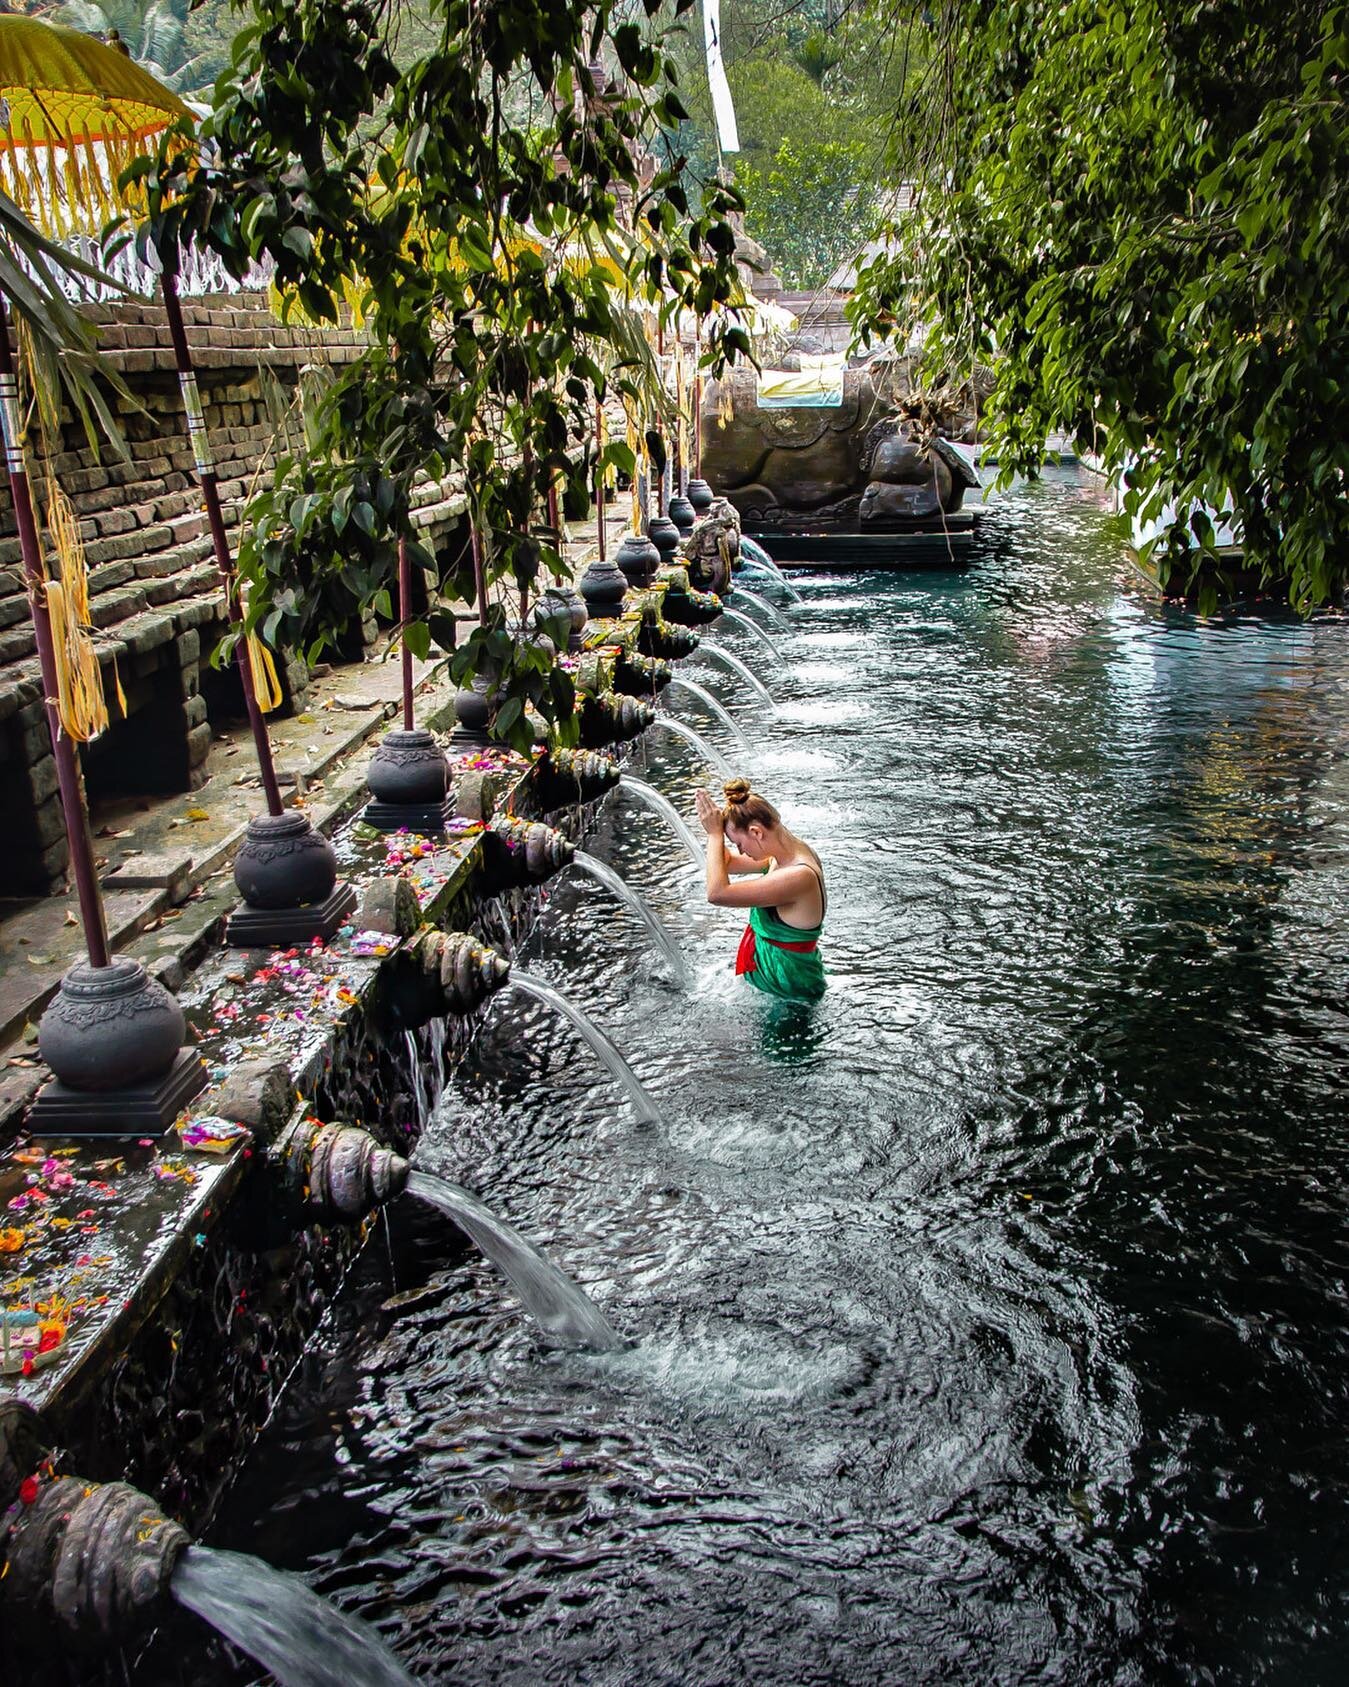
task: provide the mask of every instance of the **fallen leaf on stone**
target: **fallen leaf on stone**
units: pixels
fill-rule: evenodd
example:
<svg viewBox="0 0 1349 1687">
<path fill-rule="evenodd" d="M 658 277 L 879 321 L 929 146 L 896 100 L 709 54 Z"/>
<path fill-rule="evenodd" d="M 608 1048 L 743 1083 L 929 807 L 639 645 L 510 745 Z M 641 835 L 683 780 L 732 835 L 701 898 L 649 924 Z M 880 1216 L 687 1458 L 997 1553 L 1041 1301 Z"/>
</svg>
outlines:
<svg viewBox="0 0 1349 1687">
<path fill-rule="evenodd" d="M 75 926 L 79 923 L 73 913 L 67 910 L 64 916 L 64 924 L 71 927 Z"/>
<path fill-rule="evenodd" d="M 39 965 L 46 965 L 51 963 L 54 958 L 51 954 L 40 953 L 42 954 L 30 954 L 26 958 L 30 964 Z"/>
<path fill-rule="evenodd" d="M 197 822 L 208 820 L 210 817 L 207 810 L 200 808 L 191 808 L 186 811 L 185 818 L 190 821 Z"/>
</svg>

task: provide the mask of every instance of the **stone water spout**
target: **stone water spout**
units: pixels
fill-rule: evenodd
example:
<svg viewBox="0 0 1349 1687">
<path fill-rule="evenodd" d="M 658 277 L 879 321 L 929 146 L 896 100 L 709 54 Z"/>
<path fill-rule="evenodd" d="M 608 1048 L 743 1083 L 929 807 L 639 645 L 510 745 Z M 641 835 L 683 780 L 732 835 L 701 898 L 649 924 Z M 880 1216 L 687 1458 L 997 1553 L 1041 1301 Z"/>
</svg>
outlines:
<svg viewBox="0 0 1349 1687">
<path fill-rule="evenodd" d="M 597 695 L 586 693 L 580 703 L 580 734 L 583 745 L 589 748 L 600 748 L 634 738 L 651 725 L 656 713 L 649 703 L 636 698 L 607 692 Z"/>
<path fill-rule="evenodd" d="M 406 1187 L 410 1171 L 406 1159 L 381 1145 L 371 1133 L 357 1126 L 308 1118 L 294 1123 L 269 1151 L 270 1162 L 279 1168 L 287 1204 L 299 1218 L 327 1223 L 359 1223 L 376 1207 L 385 1205 Z"/>
<path fill-rule="evenodd" d="M 574 854 L 574 845 L 561 832 L 542 823 L 509 816 L 496 816 L 482 836 L 484 853 L 480 876 L 492 893 L 543 883 L 569 864 Z"/>
<path fill-rule="evenodd" d="M 625 651 L 615 664 L 613 685 L 616 691 L 625 695 L 649 697 L 668 687 L 674 677 L 671 662 L 660 657 L 644 655 L 637 651 Z"/>
<path fill-rule="evenodd" d="M 689 656 L 699 647 L 700 636 L 689 627 L 662 622 L 651 617 L 643 620 L 637 636 L 637 648 L 640 653 L 647 656 L 672 660 Z"/>
<path fill-rule="evenodd" d="M 197 1613 L 289 1687 L 316 1687 L 338 1680 L 369 1687 L 412 1687 L 411 1679 L 371 1629 L 324 1602 L 300 1580 L 242 1555 L 220 1554 L 193 1544 L 187 1530 L 166 1515 L 151 1497 L 122 1482 L 92 1483 L 73 1476 L 52 1476 L 40 1466 L 48 1444 L 41 1422 L 24 1406 L 7 1403 L 0 1422 L 0 1550 L 0 1623 L 7 1649 L 32 1655 L 35 1665 L 63 1652 L 92 1657 L 126 1647 L 165 1619 L 174 1603 Z M 265 1617 L 258 1614 L 249 1589 L 258 1580 L 266 1585 Z"/>
<path fill-rule="evenodd" d="M 532 782 L 534 802 L 545 812 L 579 803 L 596 800 L 619 783 L 620 768 L 617 762 L 590 749 L 551 749 L 535 765 Z"/>
</svg>

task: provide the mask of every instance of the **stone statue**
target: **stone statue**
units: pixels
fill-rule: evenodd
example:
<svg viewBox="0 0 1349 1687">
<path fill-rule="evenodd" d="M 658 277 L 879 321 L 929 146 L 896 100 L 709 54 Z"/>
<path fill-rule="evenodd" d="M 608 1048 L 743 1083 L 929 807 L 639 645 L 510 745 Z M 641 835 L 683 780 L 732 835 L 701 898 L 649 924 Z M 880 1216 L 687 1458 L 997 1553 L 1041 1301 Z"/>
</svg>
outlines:
<svg viewBox="0 0 1349 1687">
<path fill-rule="evenodd" d="M 739 555 L 740 523 L 738 513 L 726 499 L 716 499 L 683 545 L 687 561 L 690 585 L 697 590 L 722 594 L 729 588 L 732 559 Z"/>
<path fill-rule="evenodd" d="M 974 415 L 968 392 L 932 402 L 910 390 L 908 360 L 891 358 L 843 370 L 843 403 L 835 407 L 759 408 L 755 372 L 737 369 L 705 386 L 702 425 L 704 475 L 736 506 L 745 533 L 831 533 L 940 528 L 943 518 L 960 509 L 965 490 L 980 484 L 973 471 L 945 439 L 973 437 Z"/>
<path fill-rule="evenodd" d="M 959 509 L 966 489 L 980 484 L 970 465 L 943 439 L 936 435 L 926 443 L 915 437 L 916 430 L 911 422 L 897 421 L 890 432 L 888 423 L 878 424 L 869 437 L 861 459 L 862 470 L 870 475 L 860 500 L 857 519 L 861 530 L 902 530 L 928 526 Z"/>
</svg>

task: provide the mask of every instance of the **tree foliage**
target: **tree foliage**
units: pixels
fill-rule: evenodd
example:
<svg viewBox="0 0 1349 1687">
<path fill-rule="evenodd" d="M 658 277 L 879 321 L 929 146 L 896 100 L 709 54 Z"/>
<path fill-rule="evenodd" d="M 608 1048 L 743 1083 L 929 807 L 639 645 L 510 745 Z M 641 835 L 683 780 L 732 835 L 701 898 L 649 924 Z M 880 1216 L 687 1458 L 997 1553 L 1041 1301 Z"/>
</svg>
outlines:
<svg viewBox="0 0 1349 1687">
<path fill-rule="evenodd" d="M 542 521 L 550 481 L 577 515 L 601 466 L 633 467 L 622 441 L 596 448 L 596 401 L 609 390 L 654 403 L 640 301 L 705 317 L 737 296 L 730 190 L 718 189 L 690 207 L 677 158 L 650 180 L 642 171 L 643 136 L 684 118 L 659 28 L 615 6 L 583 7 L 575 0 L 515 0 L 505 8 L 468 0 L 427 0 L 417 32 L 400 32 L 404 8 L 376 0 L 255 0 L 196 147 L 170 140 L 138 168 L 150 211 L 137 239 L 167 252 L 190 240 L 213 248 L 236 276 L 266 258 L 288 303 L 314 322 L 338 322 L 354 304 L 370 340 L 355 362 L 305 387 L 304 439 L 250 504 L 238 565 L 250 583 L 249 622 L 317 655 L 354 608 L 389 606 L 400 539 L 439 574 L 443 596 L 476 602 L 475 574 L 468 557 L 433 558 L 420 547 L 410 512 L 419 478 L 462 474 L 489 586 L 482 625 L 454 656 L 455 675 L 484 674 L 502 699 L 498 728 L 521 748 L 530 740 L 525 701 L 562 726 L 572 709 L 570 679 L 512 634 L 508 604 L 513 588 L 563 574 L 558 535 Z M 709 329 L 710 364 L 749 345 L 732 314 Z M 622 73 L 625 87 L 604 93 L 591 66 L 600 53 Z M 422 649 L 447 626 L 434 616 L 404 635 Z"/>
<path fill-rule="evenodd" d="M 896 230 L 897 254 L 877 260 L 863 277 L 856 320 L 872 336 L 928 322 L 932 360 L 961 371 L 992 362 L 997 380 L 983 428 L 1009 473 L 1036 468 L 1049 432 L 1065 430 L 1126 478 L 1128 509 L 1149 520 L 1174 507 L 1165 546 L 1209 604 L 1224 584 L 1205 507 L 1237 518 L 1249 563 L 1304 610 L 1339 596 L 1349 569 L 1349 333 L 1349 215 L 1346 77 L 1349 72 L 1349 13 L 1342 4 L 1217 0 L 1164 5 L 1158 0 L 1035 0 L 922 7 L 891 0 L 897 35 L 925 37 L 930 73 L 901 108 L 891 172 L 923 185 L 917 211 Z"/>
<path fill-rule="evenodd" d="M 681 46 L 691 119 L 679 132 L 678 143 L 689 154 L 697 174 L 710 177 L 721 164 L 730 169 L 745 199 L 747 231 L 767 249 L 788 286 L 807 288 L 822 284 L 841 260 L 859 249 L 871 232 L 885 161 L 885 145 L 906 70 L 890 41 L 888 24 L 870 5 L 836 6 L 812 0 L 785 6 L 778 0 L 737 0 L 723 10 L 723 49 L 737 117 L 741 153 L 720 159 L 702 50 L 702 30 L 693 29 Z"/>
</svg>

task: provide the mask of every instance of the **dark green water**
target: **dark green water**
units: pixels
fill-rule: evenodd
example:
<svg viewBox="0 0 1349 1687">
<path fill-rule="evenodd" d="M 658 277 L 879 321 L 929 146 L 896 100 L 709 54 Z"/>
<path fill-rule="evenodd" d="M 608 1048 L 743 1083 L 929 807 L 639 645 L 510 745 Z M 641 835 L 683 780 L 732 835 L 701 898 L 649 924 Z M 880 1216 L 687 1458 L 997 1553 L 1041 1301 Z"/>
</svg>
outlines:
<svg viewBox="0 0 1349 1687">
<path fill-rule="evenodd" d="M 813 1014 L 777 1012 L 734 984 L 735 916 L 708 909 L 676 846 L 641 809 L 609 807 L 592 846 L 646 891 L 688 946 L 698 983 L 688 999 L 665 988 L 634 923 L 589 881 L 558 882 L 527 962 L 594 1012 L 665 1107 L 665 1126 L 641 1130 L 569 1031 L 521 1001 L 501 1005 L 419 1152 L 547 1247 L 637 1345 L 616 1359 L 547 1352 L 495 1275 L 407 1202 L 392 1214 L 392 1248 L 372 1247 L 213 1537 L 309 1574 L 320 1591 L 373 1620 L 427 1681 L 478 1683 L 1340 1682 L 1349 1672 L 1345 1146 L 1349 702 L 1344 627 L 1243 615 L 1203 625 L 1135 595 L 1090 481 L 1066 474 L 1011 495 L 986 518 L 984 559 L 967 576 L 801 576 L 775 719 L 713 670 L 691 669 L 739 712 L 756 746 L 748 770 L 822 856 L 830 878 L 829 997 Z M 649 776 L 688 810 L 695 774 L 682 748 L 663 746 Z M 226 1679 L 226 1664 L 203 1648 L 195 1678 Z"/>
</svg>

